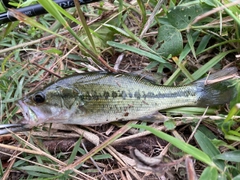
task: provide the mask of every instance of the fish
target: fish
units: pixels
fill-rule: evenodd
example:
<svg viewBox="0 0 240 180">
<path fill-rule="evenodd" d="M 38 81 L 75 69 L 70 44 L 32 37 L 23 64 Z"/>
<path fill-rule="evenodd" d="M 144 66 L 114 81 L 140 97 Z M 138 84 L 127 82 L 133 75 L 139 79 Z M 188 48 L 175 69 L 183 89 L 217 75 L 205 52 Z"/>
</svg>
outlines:
<svg viewBox="0 0 240 180">
<path fill-rule="evenodd" d="M 236 82 L 237 72 L 237 67 L 233 67 L 224 69 L 200 80 L 194 82 L 188 85 L 180 86 L 166 86 L 160 85 L 153 81 L 139 75 L 135 75 L 126 73 L 94 72 L 83 73 L 62 78 L 53 83 L 48 85 L 44 88 L 27 95 L 18 101 L 17 103 L 21 110 L 23 115 L 23 120 L 18 124 L 5 124 L 0 126 L 0 134 L 8 133 L 8 128 L 14 132 L 23 130 L 27 130 L 44 123 L 54 123 L 71 124 L 91 126 L 118 121 L 134 120 L 153 121 L 161 118 L 160 110 L 178 107 L 189 106 L 202 107 L 219 105 L 228 103 L 237 96 Z"/>
</svg>

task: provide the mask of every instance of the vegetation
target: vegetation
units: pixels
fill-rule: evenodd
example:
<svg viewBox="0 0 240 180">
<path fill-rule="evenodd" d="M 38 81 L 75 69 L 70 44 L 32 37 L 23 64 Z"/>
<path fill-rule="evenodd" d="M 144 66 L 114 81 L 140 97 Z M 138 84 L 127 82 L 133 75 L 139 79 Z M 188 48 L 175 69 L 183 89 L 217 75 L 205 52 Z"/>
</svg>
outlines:
<svg viewBox="0 0 240 180">
<path fill-rule="evenodd" d="M 166 2 L 154 0 L 144 1 L 101 1 L 82 6 L 75 0 L 75 7 L 65 10 L 58 6 L 53 1 L 39 0 L 29 0 L 17 2 L 12 0 L 11 5 L 17 7 L 23 7 L 35 3 L 39 3 L 50 13 L 32 18 L 27 17 L 13 10 L 12 12 L 19 21 L 9 23 L 1 25 L 0 44 L 0 116 L 1 124 L 15 123 L 21 119 L 22 115 L 15 101 L 27 94 L 61 77 L 80 72 L 103 70 L 108 71 L 152 73 L 158 82 L 167 85 L 182 85 L 190 83 L 207 75 L 209 71 L 216 71 L 225 67 L 234 66 L 239 68 L 240 34 L 240 14 L 239 1 L 199 0 L 190 1 L 186 0 L 170 0 Z M 87 127 L 47 124 L 35 129 L 28 133 L 13 133 L 9 135 L 0 136 L 0 178 L 5 179 L 132 179 L 190 179 L 195 176 L 201 179 L 212 179 L 235 180 L 240 179 L 240 156 L 239 145 L 240 135 L 238 126 L 239 96 L 228 105 L 208 108 L 188 107 L 171 109 L 162 112 L 169 120 L 162 124 L 143 123 L 136 125 L 132 125 L 138 122 L 120 122 L 94 127 Z"/>
</svg>

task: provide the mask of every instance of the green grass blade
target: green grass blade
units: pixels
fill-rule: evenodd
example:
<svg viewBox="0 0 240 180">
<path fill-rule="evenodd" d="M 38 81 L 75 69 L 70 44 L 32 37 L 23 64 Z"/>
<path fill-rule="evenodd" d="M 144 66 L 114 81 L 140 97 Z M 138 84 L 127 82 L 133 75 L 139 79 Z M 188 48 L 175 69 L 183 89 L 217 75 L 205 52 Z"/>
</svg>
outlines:
<svg viewBox="0 0 240 180">
<path fill-rule="evenodd" d="M 121 23 L 123 18 L 122 9 L 123 11 L 123 4 L 124 4 L 123 0 L 118 0 L 119 5 L 118 8 L 119 15 L 118 16 L 118 22 L 117 26 L 120 26 Z"/>
<path fill-rule="evenodd" d="M 108 27 L 108 28 L 117 32 L 118 32 L 118 33 L 130 38 L 130 35 L 127 33 L 122 29 L 113 25 L 107 24 L 103 24 L 103 26 Z"/>
<path fill-rule="evenodd" d="M 195 50 L 194 45 L 194 41 L 192 35 L 193 34 L 189 32 L 188 34 L 187 32 L 187 37 L 188 43 L 192 52 L 193 55 L 195 59 L 197 59 Z"/>
<path fill-rule="evenodd" d="M 240 180 L 240 173 L 239 175 L 235 176 L 232 180 Z"/>
<path fill-rule="evenodd" d="M 238 17 L 234 14 L 230 8 L 224 8 L 224 10 L 228 13 L 229 17 L 230 15 L 238 25 L 239 26 L 240 26 L 240 22 L 239 17 Z M 223 6 L 223 4 L 217 0 L 214 0 L 214 2 L 221 6 Z"/>
<path fill-rule="evenodd" d="M 116 48 L 118 48 L 124 50 L 130 51 L 136 53 L 140 55 L 145 56 L 149 58 L 157 61 L 162 63 L 166 63 L 168 62 L 161 57 L 146 51 L 133 47 L 128 45 L 122 44 L 112 41 L 108 41 L 107 44 Z"/>
<path fill-rule="evenodd" d="M 220 152 L 209 139 L 204 133 L 198 130 L 195 134 L 194 136 L 197 142 L 201 148 L 211 159 L 215 156 L 220 154 Z M 224 168 L 224 162 L 222 161 L 214 161 L 217 166 L 223 170 Z"/>
<path fill-rule="evenodd" d="M 81 136 L 77 142 L 76 142 L 71 154 L 71 155 L 68 160 L 68 164 L 71 164 L 74 160 L 76 157 L 76 155 L 80 146 L 80 145 L 82 138 Z"/>
<path fill-rule="evenodd" d="M 220 53 L 214 57 L 210 60 L 194 73 L 192 75 L 193 79 L 196 80 L 200 78 L 201 77 L 215 65 L 221 61 L 224 57 L 230 53 L 236 52 L 238 50 L 232 49 L 234 50 L 230 50 L 225 52 Z M 184 82 L 183 80 L 183 84 L 187 84 L 191 82 L 189 80 L 185 80 Z"/>
<path fill-rule="evenodd" d="M 179 68 L 175 71 L 174 72 L 170 77 L 171 78 L 167 78 L 169 79 L 163 84 L 168 86 L 172 85 L 181 73 L 181 69 Z"/>
<path fill-rule="evenodd" d="M 154 54 L 157 54 L 155 51 L 148 47 L 148 46 L 144 41 L 139 38 L 129 30 L 127 26 L 124 24 L 122 24 L 123 27 L 125 31 L 126 32 L 130 35 L 129 36 L 137 42 L 144 48 L 150 52 Z"/>
<path fill-rule="evenodd" d="M 87 24 L 83 13 L 80 7 L 80 4 L 78 0 L 74 0 L 76 8 L 82 23 L 84 29 L 90 42 L 95 54 L 97 54 L 97 52 L 94 41 L 93 42 L 92 34 L 90 32 L 89 28 Z"/>
<path fill-rule="evenodd" d="M 142 0 L 137 0 L 139 7 L 141 11 L 142 17 L 142 24 L 144 25 L 145 24 L 147 20 L 146 11 L 144 4 Z"/>
<path fill-rule="evenodd" d="M 31 166 L 33 165 L 28 165 L 30 166 L 25 166 L 19 167 L 16 169 L 24 170 L 28 172 L 28 173 L 32 172 L 32 173 L 36 172 L 41 173 L 42 176 L 48 177 L 54 175 L 58 174 L 57 173 L 57 172 L 51 170 L 44 167 L 39 166 L 35 165 Z"/>
<path fill-rule="evenodd" d="M 190 82 L 194 81 L 193 77 L 192 76 L 189 72 L 185 67 L 184 64 L 186 63 L 181 63 L 178 58 L 174 57 L 172 58 L 179 68 L 188 79 Z"/>
<path fill-rule="evenodd" d="M 47 11 L 57 20 L 74 36 L 74 38 L 76 38 L 84 48 L 86 48 L 85 52 L 87 49 L 91 49 L 87 46 L 87 44 L 82 41 L 72 29 L 67 22 L 63 17 L 61 13 L 60 13 L 58 9 L 61 8 L 61 7 L 56 4 L 56 3 L 52 1 L 38 0 L 39 3 L 43 6 L 46 11 Z"/>
<path fill-rule="evenodd" d="M 137 128 L 145 129 L 149 131 L 160 138 L 165 140 L 172 144 L 186 153 L 191 155 L 198 160 L 212 167 L 215 167 L 216 169 L 216 166 L 209 156 L 207 154 L 193 146 L 190 145 L 182 141 L 167 134 L 154 128 L 148 126 L 136 125 L 131 125 L 132 127 Z"/>
<path fill-rule="evenodd" d="M 181 53 L 179 57 L 179 60 L 180 62 L 187 57 L 188 53 L 192 50 L 191 49 L 189 45 L 189 43 L 187 43 Z M 193 38 L 192 36 L 193 42 L 194 44 L 197 40 L 199 36 L 199 32 L 196 32 L 192 34 Z"/>
<path fill-rule="evenodd" d="M 233 107 L 232 108 L 228 114 L 227 118 L 224 120 L 224 123 L 226 123 L 230 121 L 234 115 L 235 115 L 239 112 L 240 108 L 240 104 L 237 104 Z"/>
<path fill-rule="evenodd" d="M 195 134 L 194 136 L 199 145 L 204 152 L 211 158 L 221 153 L 220 152 L 216 147 L 215 147 L 204 133 L 198 130 Z"/>
<path fill-rule="evenodd" d="M 212 167 L 206 167 L 200 177 L 199 180 L 208 180 L 206 179 L 213 180 L 217 180 L 218 178 L 218 173 L 216 168 Z"/>
<path fill-rule="evenodd" d="M 59 12 L 72 21 L 78 24 L 78 25 L 82 25 L 82 23 L 70 14 L 70 13 L 59 6 L 56 6 L 56 8 Z"/>
<path fill-rule="evenodd" d="M 198 107 L 181 107 L 177 108 L 172 108 L 165 110 L 166 112 L 179 113 L 193 115 L 193 114 L 195 115 L 199 114 L 197 115 L 202 115 L 206 110 L 206 108 Z M 209 108 L 206 113 L 209 114 L 214 114 L 215 116 L 216 110 L 217 109 Z"/>
<path fill-rule="evenodd" d="M 225 152 L 221 154 L 219 154 L 213 157 L 214 159 L 227 161 L 236 162 L 240 163 L 240 150 L 237 150 L 233 151 Z"/>
<path fill-rule="evenodd" d="M 238 114 L 240 108 L 240 104 L 239 103 L 234 106 L 233 106 L 229 112 L 227 117 L 224 121 L 221 126 L 221 129 L 224 134 L 226 139 L 238 141 L 240 141 L 240 134 L 238 131 L 237 133 L 238 129 L 232 130 L 231 131 L 231 127 L 235 124 L 235 121 L 231 118 L 235 115 Z"/>
<path fill-rule="evenodd" d="M 240 43 L 240 39 L 231 39 L 233 40 L 222 41 L 224 42 L 217 43 L 211 46 L 206 48 L 203 50 L 199 52 L 198 51 L 198 55 L 202 53 L 210 51 L 214 49 L 222 46 L 228 44 Z"/>
<path fill-rule="evenodd" d="M 59 35 L 59 34 L 52 31 L 47 28 L 41 24 L 39 23 L 35 20 L 23 14 L 19 14 L 16 10 L 12 10 L 11 12 L 15 18 L 17 18 L 19 20 L 24 22 L 25 23 L 30 25 L 31 26 L 36 27 L 40 29 L 56 36 L 72 42 L 73 43 L 75 42 L 68 39 L 63 36 Z"/>
<path fill-rule="evenodd" d="M 201 53 L 200 52 L 204 51 L 206 49 L 207 45 L 212 37 L 212 35 L 210 34 L 208 34 L 204 36 L 201 40 L 197 48 L 196 53 L 197 55 Z"/>
<path fill-rule="evenodd" d="M 2 161 L 0 159 L 0 176 L 2 177 L 4 173 L 3 169 L 4 169 L 2 165 Z"/>
</svg>

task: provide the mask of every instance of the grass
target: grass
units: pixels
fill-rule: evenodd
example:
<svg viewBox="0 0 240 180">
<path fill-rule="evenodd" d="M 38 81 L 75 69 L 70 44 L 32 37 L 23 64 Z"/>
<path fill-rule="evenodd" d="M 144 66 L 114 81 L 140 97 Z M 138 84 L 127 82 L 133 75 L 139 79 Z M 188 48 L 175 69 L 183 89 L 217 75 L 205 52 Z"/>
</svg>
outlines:
<svg viewBox="0 0 240 180">
<path fill-rule="evenodd" d="M 121 0 L 111 3 L 104 1 L 87 5 L 80 5 L 75 0 L 76 8 L 64 10 L 51 1 L 37 0 L 50 13 L 41 16 L 29 18 L 12 10 L 19 21 L 1 25 L 0 44 L 0 119 L 2 124 L 14 123 L 22 118 L 22 114 L 14 102 L 26 94 L 40 88 L 57 79 L 74 73 L 100 70 L 126 72 L 133 72 L 141 70 L 153 72 L 157 79 L 161 76 L 161 82 L 166 85 L 185 85 L 206 76 L 209 71 L 221 69 L 228 66 L 234 66 L 239 68 L 239 60 L 237 56 L 240 50 L 239 18 L 240 10 L 236 0 L 230 7 L 230 1 L 224 1 L 225 7 L 220 0 L 204 1 L 181 1 L 171 0 L 166 3 L 154 0 L 125 2 Z M 208 109 L 198 107 L 170 109 L 163 112 L 169 120 L 163 124 L 155 125 L 148 123 L 143 123 L 136 125 L 130 125 L 138 122 L 120 122 L 94 127 L 85 127 L 57 125 L 37 127 L 29 133 L 22 133 L 0 136 L 0 176 L 4 179 L 14 177 L 18 179 L 136 179 L 148 178 L 155 179 L 166 178 L 187 179 L 192 175 L 202 179 L 239 179 L 239 140 L 240 136 L 238 126 L 239 96 L 227 106 L 212 107 Z M 17 7 L 34 3 L 28 0 L 21 4 L 12 3 Z M 192 170 L 192 161 L 188 161 L 189 154 L 196 161 Z M 142 160 L 147 160 L 151 157 L 147 165 L 141 164 Z M 13 156 L 10 162 L 7 154 Z M 138 154 L 133 148 L 140 150 Z M 151 165 L 152 161 L 157 164 Z"/>
</svg>

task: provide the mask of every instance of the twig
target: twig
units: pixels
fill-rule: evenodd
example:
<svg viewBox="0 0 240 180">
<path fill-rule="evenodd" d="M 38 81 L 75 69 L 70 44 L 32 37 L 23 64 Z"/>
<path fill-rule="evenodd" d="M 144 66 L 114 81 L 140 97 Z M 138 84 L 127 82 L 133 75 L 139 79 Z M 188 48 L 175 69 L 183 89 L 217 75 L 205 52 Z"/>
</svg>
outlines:
<svg viewBox="0 0 240 180">
<path fill-rule="evenodd" d="M 103 173 L 97 164 L 91 156 L 90 158 L 91 160 L 94 165 L 98 170 L 102 176 L 105 180 L 109 180 L 107 178 Z M 85 152 L 88 153 L 88 152 L 84 144 L 85 143 L 81 143 L 83 148 L 84 148 Z"/>
<path fill-rule="evenodd" d="M 41 167 L 44 167 L 51 170 L 61 173 L 60 171 L 49 166 L 47 166 L 43 164 L 38 163 L 34 161 L 31 161 L 25 158 L 22 158 L 18 156 L 14 155 L 1 151 L 0 152 L 0 153 L 8 156 L 13 156 L 11 157 L 15 158 L 31 163 L 37 165 Z M 75 176 L 69 174 L 69 176 L 75 179 L 81 180 L 83 180 Z M 90 178 L 88 179 L 92 179 L 95 180 L 93 178 L 89 176 Z"/>
<path fill-rule="evenodd" d="M 196 17 L 193 22 L 188 25 L 187 30 L 188 31 L 189 31 L 191 26 L 200 20 L 208 16 L 224 9 L 232 6 L 237 5 L 240 3 L 240 0 L 237 0 L 233 2 L 222 6 L 220 7 L 215 8 L 203 14 Z"/>
<path fill-rule="evenodd" d="M 188 144 L 189 142 L 192 138 L 196 132 L 199 126 L 203 119 L 203 118 L 207 112 L 209 107 L 207 107 L 204 112 L 203 115 L 198 122 L 192 133 L 188 139 L 187 142 Z"/>
<path fill-rule="evenodd" d="M 56 77 L 61 78 L 61 76 L 54 72 L 38 64 L 34 62 L 30 63 L 33 64 L 41 69 L 42 69 L 50 73 L 51 74 L 55 75 Z"/>
<path fill-rule="evenodd" d="M 127 124 L 122 127 L 122 128 L 117 131 L 105 141 L 98 146 L 97 146 L 90 151 L 86 154 L 82 156 L 82 157 L 78 159 L 73 163 L 67 166 L 62 168 L 62 172 L 72 169 L 75 169 L 76 166 L 84 162 L 92 156 L 111 143 L 117 138 L 123 134 L 130 129 L 130 126 L 128 126 L 134 122 L 128 122 Z"/>
<path fill-rule="evenodd" d="M 153 11 L 148 19 L 148 20 L 144 26 L 144 27 L 140 35 L 140 40 L 142 38 L 149 28 L 152 23 L 152 21 L 153 21 L 155 16 L 157 12 L 161 6 L 164 0 L 160 0 L 160 2 L 159 0 Z"/>
<path fill-rule="evenodd" d="M 124 55 L 122 52 L 118 57 L 115 63 L 114 68 L 117 72 L 119 69 L 119 65 L 120 65 L 122 60 L 123 60 Z"/>
<path fill-rule="evenodd" d="M 3 48 L 5 49 L 0 50 L 0 54 L 5 53 L 9 51 L 12 51 L 19 48 L 32 45 L 37 44 L 42 44 L 40 43 L 48 40 L 51 40 L 57 36 L 55 35 L 50 35 L 46 37 L 45 37 L 32 41 L 16 45 L 8 48 Z M 68 31 L 62 31 L 64 32 L 60 32 L 59 35 L 63 35 L 69 33 Z"/>
</svg>

